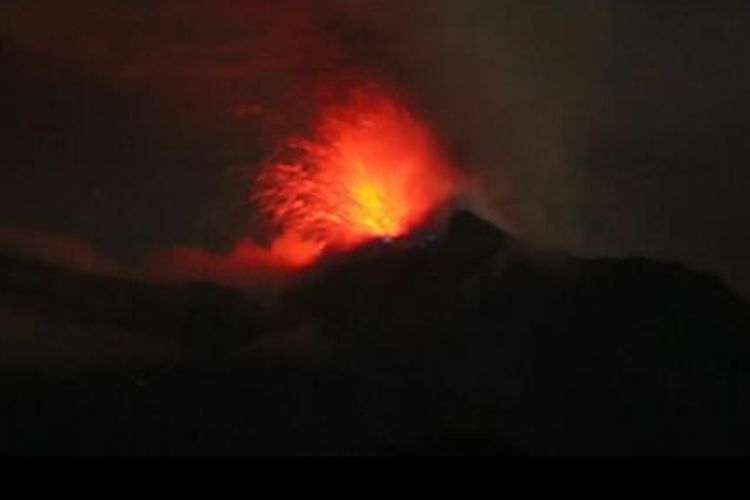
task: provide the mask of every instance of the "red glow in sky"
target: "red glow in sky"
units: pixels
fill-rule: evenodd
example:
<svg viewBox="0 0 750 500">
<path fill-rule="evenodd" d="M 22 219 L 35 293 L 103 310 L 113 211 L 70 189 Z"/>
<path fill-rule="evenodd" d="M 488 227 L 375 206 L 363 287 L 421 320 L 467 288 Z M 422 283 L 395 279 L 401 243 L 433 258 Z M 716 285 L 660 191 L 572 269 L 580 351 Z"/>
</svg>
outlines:
<svg viewBox="0 0 750 500">
<path fill-rule="evenodd" d="M 253 200 L 279 234 L 271 249 L 282 259 L 294 266 L 304 266 L 313 262 L 326 251 L 351 249 L 377 239 L 392 239 L 404 236 L 425 220 L 435 208 L 455 195 L 458 188 L 456 174 L 445 161 L 438 145 L 426 124 L 420 120 L 401 102 L 379 85 L 350 90 L 344 103 L 325 107 L 320 111 L 310 138 L 290 138 L 264 167 L 257 178 Z"/>
</svg>

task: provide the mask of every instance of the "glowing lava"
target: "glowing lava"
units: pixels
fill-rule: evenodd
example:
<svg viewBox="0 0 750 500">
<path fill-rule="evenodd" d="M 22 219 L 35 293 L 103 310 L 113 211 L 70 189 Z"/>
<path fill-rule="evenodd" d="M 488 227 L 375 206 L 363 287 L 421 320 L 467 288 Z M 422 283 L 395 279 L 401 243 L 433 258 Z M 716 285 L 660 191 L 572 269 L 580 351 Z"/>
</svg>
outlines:
<svg viewBox="0 0 750 500">
<path fill-rule="evenodd" d="M 377 239 L 392 239 L 404 236 L 425 220 L 435 208 L 455 195 L 458 188 L 457 175 L 444 159 L 439 147 L 426 124 L 420 120 L 401 102 L 378 85 L 349 91 L 344 103 L 324 107 L 316 118 L 311 138 L 289 138 L 261 171 L 256 182 L 253 200 L 279 235 L 271 248 L 279 258 L 295 266 L 304 266 L 313 262 L 325 251 L 351 249 Z"/>
</svg>

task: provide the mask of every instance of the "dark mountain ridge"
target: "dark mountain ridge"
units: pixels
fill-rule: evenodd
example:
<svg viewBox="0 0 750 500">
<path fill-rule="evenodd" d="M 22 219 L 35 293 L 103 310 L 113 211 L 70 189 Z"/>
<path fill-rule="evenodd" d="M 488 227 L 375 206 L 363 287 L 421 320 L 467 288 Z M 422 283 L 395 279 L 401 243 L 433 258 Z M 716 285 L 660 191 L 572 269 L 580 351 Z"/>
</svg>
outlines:
<svg viewBox="0 0 750 500">
<path fill-rule="evenodd" d="M 114 335 L 164 343 L 170 355 L 160 359 L 128 359 L 114 366 L 103 363 L 82 371 L 26 370 L 0 365 L 7 375 L 0 387 L 0 454 L 497 454 L 501 455 L 748 454 L 750 442 L 750 309 L 713 276 L 646 260 L 585 260 L 533 252 L 497 228 L 467 213 L 457 213 L 444 233 L 407 244 L 379 245 L 321 264 L 278 297 L 261 301 L 216 285 L 158 286 L 85 275 L 19 259 L 0 258 L 0 309 L 50 319 L 40 342 L 53 341 L 61 324 L 117 328 Z M 11 334 L 12 322 L 0 336 Z"/>
</svg>

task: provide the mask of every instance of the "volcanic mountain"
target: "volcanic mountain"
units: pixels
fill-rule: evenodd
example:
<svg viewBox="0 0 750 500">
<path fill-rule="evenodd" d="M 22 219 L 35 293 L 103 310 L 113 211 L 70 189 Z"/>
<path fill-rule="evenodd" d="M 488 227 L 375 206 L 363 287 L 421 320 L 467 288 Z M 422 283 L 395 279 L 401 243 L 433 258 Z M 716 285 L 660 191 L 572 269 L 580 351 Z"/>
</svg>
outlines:
<svg viewBox="0 0 750 500">
<path fill-rule="evenodd" d="M 645 260 L 587 260 L 536 251 L 471 213 L 456 213 L 443 233 L 421 235 L 407 242 L 373 244 L 355 253 L 325 260 L 277 296 L 255 297 L 214 285 L 159 286 L 88 275 L 11 257 L 0 258 L 0 454 L 109 454 L 164 455 L 203 454 L 297 455 L 648 455 L 747 454 L 750 447 L 750 308 L 713 277 L 678 266 Z"/>
</svg>

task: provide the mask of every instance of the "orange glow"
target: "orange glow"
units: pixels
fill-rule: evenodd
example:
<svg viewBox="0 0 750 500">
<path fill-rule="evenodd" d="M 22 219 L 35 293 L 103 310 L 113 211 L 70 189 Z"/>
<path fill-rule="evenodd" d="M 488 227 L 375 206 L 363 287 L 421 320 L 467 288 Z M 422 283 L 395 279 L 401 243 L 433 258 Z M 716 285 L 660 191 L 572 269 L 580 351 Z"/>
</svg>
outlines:
<svg viewBox="0 0 750 500">
<path fill-rule="evenodd" d="M 348 250 L 377 239 L 394 239 L 404 236 L 425 220 L 435 208 L 455 195 L 458 185 L 456 174 L 445 161 L 435 140 L 426 125 L 412 114 L 404 104 L 390 95 L 382 87 L 372 86 L 350 91 L 344 104 L 323 107 L 315 123 L 312 138 L 292 138 L 286 141 L 271 161 L 266 164 L 257 178 L 253 200 L 278 233 L 272 249 L 278 257 L 297 267 L 310 264 L 328 250 Z"/>
</svg>

